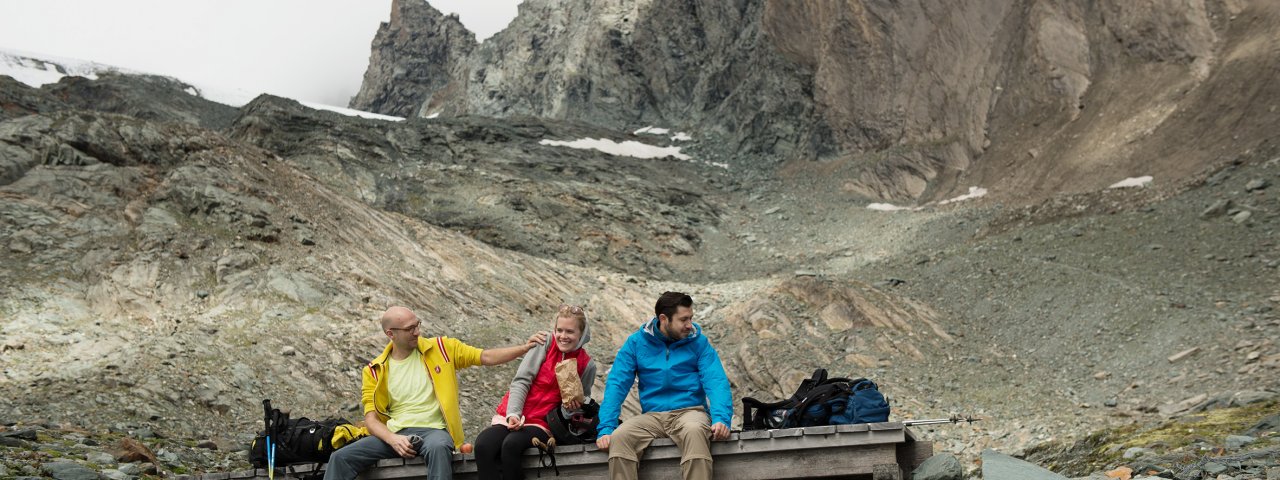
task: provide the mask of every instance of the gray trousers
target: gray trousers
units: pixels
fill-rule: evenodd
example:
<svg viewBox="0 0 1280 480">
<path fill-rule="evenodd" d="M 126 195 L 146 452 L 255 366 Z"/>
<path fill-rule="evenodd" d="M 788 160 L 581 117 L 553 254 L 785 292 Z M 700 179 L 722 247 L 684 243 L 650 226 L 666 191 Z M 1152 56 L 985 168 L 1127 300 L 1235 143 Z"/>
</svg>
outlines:
<svg viewBox="0 0 1280 480">
<path fill-rule="evenodd" d="M 332 454 L 325 471 L 324 480 L 352 480 L 365 470 L 373 466 L 380 460 L 385 459 L 400 458 L 388 444 L 373 436 L 368 436 L 339 449 Z M 423 446 L 417 454 L 423 457 L 426 463 L 428 480 L 452 480 L 452 453 L 454 447 L 452 437 L 443 429 L 409 427 L 400 430 L 397 434 L 406 436 L 417 435 L 423 438 Z"/>
</svg>

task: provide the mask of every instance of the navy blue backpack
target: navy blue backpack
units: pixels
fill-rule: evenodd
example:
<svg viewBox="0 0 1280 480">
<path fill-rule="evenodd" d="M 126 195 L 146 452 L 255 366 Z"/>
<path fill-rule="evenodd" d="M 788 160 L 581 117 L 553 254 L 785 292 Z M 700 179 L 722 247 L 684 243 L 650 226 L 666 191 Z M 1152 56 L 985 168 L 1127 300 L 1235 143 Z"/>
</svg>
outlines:
<svg viewBox="0 0 1280 480">
<path fill-rule="evenodd" d="M 890 411 L 890 407 L 875 383 L 867 379 L 830 378 L 808 390 L 794 407 L 789 409 L 783 422 L 783 428 L 887 422 Z"/>
</svg>

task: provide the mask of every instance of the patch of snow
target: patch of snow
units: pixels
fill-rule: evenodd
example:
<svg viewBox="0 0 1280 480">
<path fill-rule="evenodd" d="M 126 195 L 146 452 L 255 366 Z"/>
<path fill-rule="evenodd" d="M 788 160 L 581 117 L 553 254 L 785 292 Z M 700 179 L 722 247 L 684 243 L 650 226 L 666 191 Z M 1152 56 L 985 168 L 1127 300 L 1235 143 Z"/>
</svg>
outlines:
<svg viewBox="0 0 1280 480">
<path fill-rule="evenodd" d="M 438 113 L 433 113 L 425 117 L 427 119 L 434 119 L 439 117 L 439 113 L 437 112 Z"/>
<path fill-rule="evenodd" d="M 54 83 L 66 76 L 80 76 L 95 80 L 98 73 L 114 71 L 126 73 L 138 73 L 112 66 L 74 59 L 31 53 L 14 50 L 0 50 L 0 75 L 7 75 L 22 83 L 37 89 L 44 85 Z"/>
<path fill-rule="evenodd" d="M 642 134 L 663 135 L 668 134 L 669 129 L 660 128 L 652 126 L 648 126 L 632 132 L 636 135 Z"/>
<path fill-rule="evenodd" d="M 988 192 L 988 190 L 980 187 L 973 186 L 969 188 L 969 193 L 950 199 L 939 202 L 940 205 L 943 205 L 985 196 Z"/>
<path fill-rule="evenodd" d="M 353 116 L 370 119 L 389 121 L 404 121 L 403 117 L 390 116 L 386 115 L 363 111 L 311 102 L 298 101 L 302 104 L 310 108 L 329 111 L 349 116 Z"/>
<path fill-rule="evenodd" d="M 867 205 L 867 209 L 879 211 L 901 211 L 905 210 L 910 211 L 919 211 L 923 207 L 908 207 L 898 206 L 886 203 L 874 203 Z"/>
<path fill-rule="evenodd" d="M 9 50 L 0 50 L 0 75 L 8 75 L 25 84 L 37 88 L 46 84 L 54 83 L 66 76 L 80 76 L 91 79 L 97 79 L 97 73 L 114 72 L 129 74 L 148 74 L 146 73 L 82 60 Z M 186 93 L 204 98 L 211 101 L 238 108 L 248 103 L 261 94 L 233 88 L 224 88 L 201 85 L 193 85 L 186 89 Z M 382 120 L 400 121 L 404 118 L 384 115 L 310 102 L 299 102 L 310 108 L 331 111 L 345 115 Z"/>
<path fill-rule="evenodd" d="M 680 153 L 680 147 L 659 147 L 635 141 L 626 141 L 619 143 L 609 139 L 596 139 L 586 138 L 569 142 L 544 139 L 538 143 L 542 145 L 559 146 L 580 149 L 593 149 L 616 156 L 628 156 L 638 158 L 662 158 L 670 156 L 683 160 L 693 160 L 690 156 Z"/>
<path fill-rule="evenodd" d="M 1144 187 L 1153 181 L 1153 176 L 1142 176 L 1140 177 L 1132 177 L 1113 184 L 1106 188 L 1110 189 L 1140 187 Z"/>
<path fill-rule="evenodd" d="M 673 141 L 686 141 L 693 140 L 691 136 L 684 132 L 678 132 L 670 138 Z"/>
</svg>

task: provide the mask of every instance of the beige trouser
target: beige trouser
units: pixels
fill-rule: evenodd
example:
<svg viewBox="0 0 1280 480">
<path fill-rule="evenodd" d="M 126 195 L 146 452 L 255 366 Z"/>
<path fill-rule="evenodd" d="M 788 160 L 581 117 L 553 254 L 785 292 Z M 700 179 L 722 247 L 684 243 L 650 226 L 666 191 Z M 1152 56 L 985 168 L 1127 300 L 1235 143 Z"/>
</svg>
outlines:
<svg viewBox="0 0 1280 480">
<path fill-rule="evenodd" d="M 681 465 L 682 475 L 685 480 L 710 480 L 712 476 L 712 458 L 710 452 L 710 418 L 702 407 L 693 407 L 667 412 L 650 412 L 629 419 L 621 424 L 610 436 L 609 467 L 610 478 L 614 480 L 636 480 L 639 457 L 655 438 L 669 437 L 681 451 Z"/>
</svg>

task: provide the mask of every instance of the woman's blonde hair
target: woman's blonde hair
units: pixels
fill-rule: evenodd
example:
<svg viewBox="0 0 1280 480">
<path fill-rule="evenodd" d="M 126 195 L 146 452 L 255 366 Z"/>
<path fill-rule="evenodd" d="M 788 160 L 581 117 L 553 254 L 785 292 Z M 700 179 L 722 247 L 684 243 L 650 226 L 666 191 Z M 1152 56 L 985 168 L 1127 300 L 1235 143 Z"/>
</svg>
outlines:
<svg viewBox="0 0 1280 480">
<path fill-rule="evenodd" d="M 562 318 L 573 318 L 578 320 L 580 332 L 585 331 L 586 324 L 587 318 L 586 320 L 585 308 L 581 306 L 566 304 L 561 304 L 558 310 L 557 319 Z"/>
</svg>

